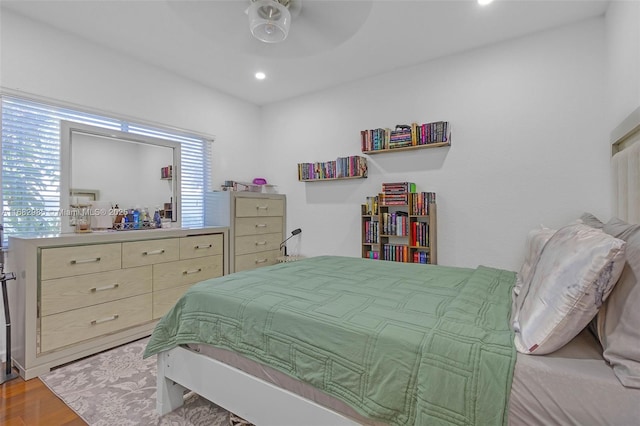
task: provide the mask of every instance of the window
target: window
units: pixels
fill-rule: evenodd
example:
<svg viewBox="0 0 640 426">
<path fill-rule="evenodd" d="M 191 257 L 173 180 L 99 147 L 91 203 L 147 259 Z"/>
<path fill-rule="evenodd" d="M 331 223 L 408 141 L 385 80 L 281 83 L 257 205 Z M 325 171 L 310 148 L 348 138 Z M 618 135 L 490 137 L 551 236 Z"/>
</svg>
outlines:
<svg viewBox="0 0 640 426">
<path fill-rule="evenodd" d="M 12 235 L 33 235 L 47 233 L 57 233 L 61 231 L 60 201 L 60 120 L 66 120 L 133 133 L 167 139 L 181 144 L 181 196 L 182 227 L 198 227 L 204 225 L 204 193 L 210 189 L 211 163 L 211 150 L 209 140 L 201 136 L 163 129 L 42 103 L 10 96 L 3 96 L 1 105 L 2 125 L 2 141 L 0 152 L 2 162 L 1 189 L 2 209 L 5 238 Z"/>
</svg>

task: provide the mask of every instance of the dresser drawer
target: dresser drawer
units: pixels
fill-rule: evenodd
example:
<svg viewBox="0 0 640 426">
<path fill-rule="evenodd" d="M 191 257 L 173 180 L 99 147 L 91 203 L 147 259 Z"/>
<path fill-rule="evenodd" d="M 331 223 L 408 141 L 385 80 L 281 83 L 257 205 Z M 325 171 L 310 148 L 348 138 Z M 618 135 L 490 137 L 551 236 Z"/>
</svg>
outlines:
<svg viewBox="0 0 640 426">
<path fill-rule="evenodd" d="M 188 259 L 216 255 L 223 255 L 223 234 L 212 234 L 210 235 L 192 236 L 180 238 L 180 259 Z"/>
<path fill-rule="evenodd" d="M 244 218 L 237 218 L 235 221 L 235 235 L 240 236 L 273 233 L 279 233 L 282 237 L 283 225 L 283 221 L 282 217 L 246 217 Z"/>
<path fill-rule="evenodd" d="M 282 233 L 277 233 L 273 234 L 268 234 L 254 235 L 235 237 L 235 254 L 238 255 L 253 253 L 272 250 L 278 250 L 281 242 L 282 242 Z"/>
<path fill-rule="evenodd" d="M 161 317 L 172 308 L 179 299 L 193 284 L 189 284 L 183 286 L 171 288 L 159 291 L 153 292 L 153 319 L 157 319 Z"/>
<path fill-rule="evenodd" d="M 127 242 L 122 244 L 122 267 L 126 268 L 160 263 L 177 260 L 179 259 L 179 238 L 169 238 L 167 239 L 152 240 L 132 242 Z"/>
<path fill-rule="evenodd" d="M 41 265 L 40 272 L 42 280 L 72 276 L 119 269 L 121 266 L 121 243 L 114 243 L 112 244 L 106 244 L 88 245 L 69 247 L 45 248 L 41 250 Z"/>
<path fill-rule="evenodd" d="M 236 256 L 235 261 L 235 270 L 236 272 L 244 270 L 254 269 L 254 268 L 276 264 L 277 262 L 277 257 L 281 255 L 280 250 L 272 250 L 268 251 L 250 254 L 240 255 Z"/>
<path fill-rule="evenodd" d="M 223 272 L 223 255 L 215 255 L 206 257 L 159 264 L 153 266 L 153 290 L 156 291 L 195 283 L 207 279 L 222 276 Z"/>
<path fill-rule="evenodd" d="M 78 276 L 61 278 L 43 281 L 41 285 L 41 315 L 45 316 L 74 309 L 85 307 L 150 292 L 152 291 L 152 266 L 147 266 Z"/>
<path fill-rule="evenodd" d="M 147 322 L 152 319 L 152 293 L 141 295 L 65 312 L 41 318 L 41 352 L 45 352 L 83 341 Z"/>
<path fill-rule="evenodd" d="M 256 198 L 236 198 L 236 217 L 276 216 L 284 216 L 284 200 L 280 199 Z"/>
</svg>

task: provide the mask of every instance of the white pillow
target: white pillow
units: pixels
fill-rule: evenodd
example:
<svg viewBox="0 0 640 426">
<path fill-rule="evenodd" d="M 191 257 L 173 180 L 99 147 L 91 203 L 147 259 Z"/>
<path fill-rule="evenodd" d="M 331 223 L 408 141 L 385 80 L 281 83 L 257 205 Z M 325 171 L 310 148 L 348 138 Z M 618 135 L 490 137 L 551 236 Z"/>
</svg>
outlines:
<svg viewBox="0 0 640 426">
<path fill-rule="evenodd" d="M 543 227 L 539 229 L 534 229 L 529 232 L 525 243 L 525 258 L 518 274 L 516 284 L 514 287 L 514 292 L 517 296 L 522 289 L 528 285 L 532 276 L 539 258 L 546 243 L 557 230 Z"/>
<path fill-rule="evenodd" d="M 601 230 L 579 223 L 560 228 L 549 240 L 544 247 L 532 277 L 527 293 L 519 296 L 524 297 L 518 317 L 519 329 L 516 329 L 515 342 L 516 349 L 521 353 L 542 354 L 553 352 L 566 344 L 582 330 L 596 314 L 617 281 L 625 264 L 625 242 L 605 233 Z"/>
</svg>

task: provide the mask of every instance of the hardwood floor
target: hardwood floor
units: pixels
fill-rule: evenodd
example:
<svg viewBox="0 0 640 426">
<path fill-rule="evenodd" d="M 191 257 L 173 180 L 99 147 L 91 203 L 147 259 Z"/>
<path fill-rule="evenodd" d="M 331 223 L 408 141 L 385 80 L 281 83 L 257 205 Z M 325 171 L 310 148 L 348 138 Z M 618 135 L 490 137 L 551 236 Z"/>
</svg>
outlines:
<svg viewBox="0 0 640 426">
<path fill-rule="evenodd" d="M 19 377 L 0 385 L 0 425 L 7 426 L 30 426 L 34 425 L 51 426 L 83 426 L 87 424 L 37 378 L 26 381 Z"/>
</svg>

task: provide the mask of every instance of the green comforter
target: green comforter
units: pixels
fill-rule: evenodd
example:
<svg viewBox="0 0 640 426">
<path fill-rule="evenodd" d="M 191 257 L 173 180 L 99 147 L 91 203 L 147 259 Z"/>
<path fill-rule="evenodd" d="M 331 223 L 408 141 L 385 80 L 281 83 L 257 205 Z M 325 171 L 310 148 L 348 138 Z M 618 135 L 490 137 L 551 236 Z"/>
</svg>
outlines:
<svg viewBox="0 0 640 426">
<path fill-rule="evenodd" d="M 367 417 L 397 425 L 503 425 L 507 423 L 508 402 L 515 359 L 512 331 L 509 326 L 512 287 L 516 273 L 481 266 L 476 269 L 398 263 L 346 257 L 323 256 L 233 274 L 205 281 L 193 286 L 159 322 L 146 348 L 145 357 L 187 343 L 205 343 L 235 351 L 313 385 L 346 402 Z"/>
</svg>

